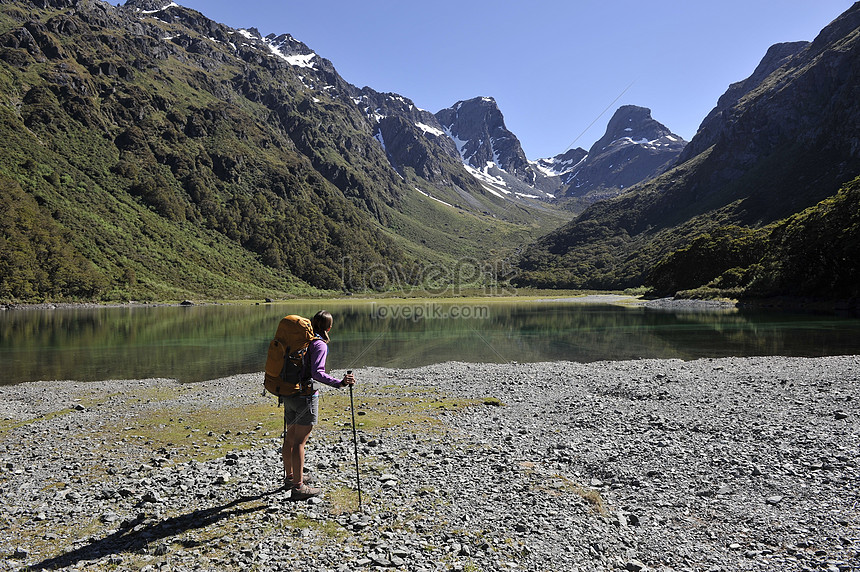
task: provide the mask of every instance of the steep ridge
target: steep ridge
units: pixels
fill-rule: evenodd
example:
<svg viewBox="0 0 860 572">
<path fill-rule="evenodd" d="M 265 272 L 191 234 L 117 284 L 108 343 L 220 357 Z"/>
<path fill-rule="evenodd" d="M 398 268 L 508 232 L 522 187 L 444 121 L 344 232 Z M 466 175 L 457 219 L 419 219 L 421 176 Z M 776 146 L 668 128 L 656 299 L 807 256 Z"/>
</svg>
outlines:
<svg viewBox="0 0 860 572">
<path fill-rule="evenodd" d="M 688 145 L 677 160 L 681 163 L 701 153 L 718 141 L 722 128 L 727 122 L 723 114 L 739 103 L 741 99 L 757 87 L 771 74 L 789 61 L 803 49 L 808 46 L 810 42 L 800 41 L 801 42 L 780 43 L 770 47 L 764 57 L 751 75 L 744 80 L 731 84 L 726 92 L 719 98 L 716 106 L 703 120 L 694 139 L 696 145 Z"/>
<path fill-rule="evenodd" d="M 807 46 L 792 46 L 780 57 L 767 56 L 760 72 L 744 82 L 717 107 L 674 168 L 623 196 L 593 205 L 572 223 L 546 236 L 526 252 L 519 263 L 519 283 L 546 286 L 585 287 L 624 287 L 642 284 L 649 269 L 666 254 L 723 225 L 734 224 L 757 227 L 791 215 L 835 193 L 841 184 L 860 174 L 860 4 L 856 4 L 828 26 Z"/>
</svg>

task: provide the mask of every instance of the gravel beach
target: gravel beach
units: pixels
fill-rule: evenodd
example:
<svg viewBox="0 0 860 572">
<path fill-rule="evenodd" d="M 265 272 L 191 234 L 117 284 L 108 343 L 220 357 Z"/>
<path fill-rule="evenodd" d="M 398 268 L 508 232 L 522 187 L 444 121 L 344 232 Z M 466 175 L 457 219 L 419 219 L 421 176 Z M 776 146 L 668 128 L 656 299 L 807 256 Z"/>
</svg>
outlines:
<svg viewBox="0 0 860 572">
<path fill-rule="evenodd" d="M 169 380 L 28 383 L 0 389 L 0 570 L 314 570 L 553 570 L 557 571 L 644 570 L 821 570 L 845 572 L 860 569 L 860 478 L 858 474 L 860 355 L 822 358 L 781 357 L 520 364 L 445 363 L 416 369 L 367 368 L 356 371 L 355 399 L 362 507 L 359 511 L 349 393 L 327 389 L 307 453 L 309 475 L 325 493 L 308 501 L 291 501 L 283 483 L 280 461 L 281 411 L 273 398 L 261 396 L 260 373 L 185 385 Z"/>
</svg>

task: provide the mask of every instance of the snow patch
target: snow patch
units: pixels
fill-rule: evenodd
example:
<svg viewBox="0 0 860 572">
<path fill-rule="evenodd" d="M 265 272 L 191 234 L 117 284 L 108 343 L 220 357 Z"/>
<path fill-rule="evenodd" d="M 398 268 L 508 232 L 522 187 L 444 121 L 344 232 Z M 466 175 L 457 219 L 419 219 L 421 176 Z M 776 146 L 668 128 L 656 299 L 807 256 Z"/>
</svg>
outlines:
<svg viewBox="0 0 860 572">
<path fill-rule="evenodd" d="M 389 98 L 395 101 L 398 101 L 405 106 L 407 106 L 410 111 L 414 109 L 414 105 L 412 104 L 407 100 L 403 97 L 398 95 L 394 95 L 396 96 L 392 96 Z"/>
<path fill-rule="evenodd" d="M 387 152 L 387 151 L 384 139 L 382 134 L 381 131 L 377 131 L 374 137 L 380 144 L 382 147 L 383 151 Z"/>
<path fill-rule="evenodd" d="M 457 208 L 455 206 L 451 204 L 434 197 L 431 195 L 421 190 L 417 187 L 414 187 L 416 191 L 422 195 L 442 204 L 453 208 Z"/>
<path fill-rule="evenodd" d="M 316 57 L 315 53 L 301 55 L 301 54 L 289 56 L 286 56 L 273 46 L 269 45 L 270 49 L 276 55 L 282 58 L 291 65 L 298 67 L 315 69 L 315 64 L 311 60 Z"/>
<path fill-rule="evenodd" d="M 464 147 L 469 141 L 460 139 L 456 136 L 451 133 L 450 129 L 445 128 L 444 132 L 454 143 L 460 156 L 462 161 L 466 164 L 467 160 L 464 154 Z"/>
<path fill-rule="evenodd" d="M 138 12 L 142 13 L 147 15 L 161 12 L 162 11 L 172 7 L 180 7 L 179 4 L 175 3 L 176 2 L 171 2 L 171 3 L 164 7 L 160 9 L 156 10 L 142 10 L 138 9 Z"/>
<path fill-rule="evenodd" d="M 443 136 L 445 135 L 444 131 L 423 123 L 419 122 L 415 125 L 425 133 L 428 133 L 438 137 L 439 136 Z"/>
<path fill-rule="evenodd" d="M 500 198 L 506 198 L 505 196 L 493 188 L 485 184 L 481 183 L 481 186 L 487 191 L 496 196 Z"/>
<path fill-rule="evenodd" d="M 662 138 L 651 140 L 646 139 L 648 138 L 634 139 L 631 137 L 622 137 L 612 142 L 610 145 L 636 145 L 653 148 L 667 145 L 667 143 L 660 142 Z"/>
<path fill-rule="evenodd" d="M 568 173 L 583 163 L 587 157 L 587 155 L 575 163 L 571 160 L 560 161 L 553 158 L 546 158 L 535 161 L 529 161 L 530 165 L 535 169 L 548 176 L 561 176 Z"/>
<path fill-rule="evenodd" d="M 304 68 L 315 69 L 315 62 L 311 61 L 318 56 L 313 52 L 306 54 L 287 54 L 280 48 L 285 44 L 283 43 L 277 45 L 268 38 L 264 38 L 263 41 L 272 54 L 284 60 L 288 63 L 293 66 Z"/>
<path fill-rule="evenodd" d="M 482 169 L 477 169 L 465 163 L 464 168 L 480 183 L 485 190 L 501 198 L 505 198 L 505 195 L 510 195 L 511 191 L 507 189 L 507 185 L 501 177 L 489 175 L 489 170 L 495 166 L 492 162 L 487 162 L 486 166 Z"/>
<path fill-rule="evenodd" d="M 561 173 L 557 171 L 555 165 L 550 166 L 546 165 L 539 161 L 530 162 L 531 166 L 536 170 L 545 175 L 551 177 L 560 175 Z"/>
</svg>

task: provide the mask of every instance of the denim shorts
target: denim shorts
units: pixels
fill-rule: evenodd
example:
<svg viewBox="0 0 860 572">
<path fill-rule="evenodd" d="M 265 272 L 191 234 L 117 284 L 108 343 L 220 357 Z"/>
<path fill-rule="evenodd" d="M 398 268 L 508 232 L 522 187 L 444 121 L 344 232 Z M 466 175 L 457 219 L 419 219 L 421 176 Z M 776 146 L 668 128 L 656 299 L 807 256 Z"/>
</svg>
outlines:
<svg viewBox="0 0 860 572">
<path fill-rule="evenodd" d="M 283 398 L 284 412 L 285 423 L 289 426 L 294 425 L 314 425 L 318 422 L 319 393 L 316 392 L 310 395 L 296 395 Z"/>
</svg>

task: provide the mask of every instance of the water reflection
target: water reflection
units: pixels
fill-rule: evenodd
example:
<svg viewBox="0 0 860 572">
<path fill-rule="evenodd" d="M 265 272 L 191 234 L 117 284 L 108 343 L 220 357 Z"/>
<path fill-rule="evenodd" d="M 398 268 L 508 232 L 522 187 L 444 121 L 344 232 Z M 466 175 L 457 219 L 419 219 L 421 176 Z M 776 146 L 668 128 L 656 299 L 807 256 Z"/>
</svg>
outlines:
<svg viewBox="0 0 860 572">
<path fill-rule="evenodd" d="M 292 313 L 310 316 L 323 306 L 333 312 L 336 322 L 332 334 L 330 366 L 338 370 L 366 366 L 412 367 L 444 361 L 488 362 L 583 361 L 647 358 L 682 358 L 763 355 L 815 356 L 860 353 L 860 320 L 802 314 L 745 311 L 681 312 L 604 305 L 495 301 L 466 303 L 402 302 L 337 302 L 242 306 L 151 307 L 57 309 L 50 311 L 9 311 L 0 313 L 0 384 L 49 379 L 95 380 L 164 377 L 193 381 L 262 370 L 266 346 L 281 316 Z"/>
</svg>

